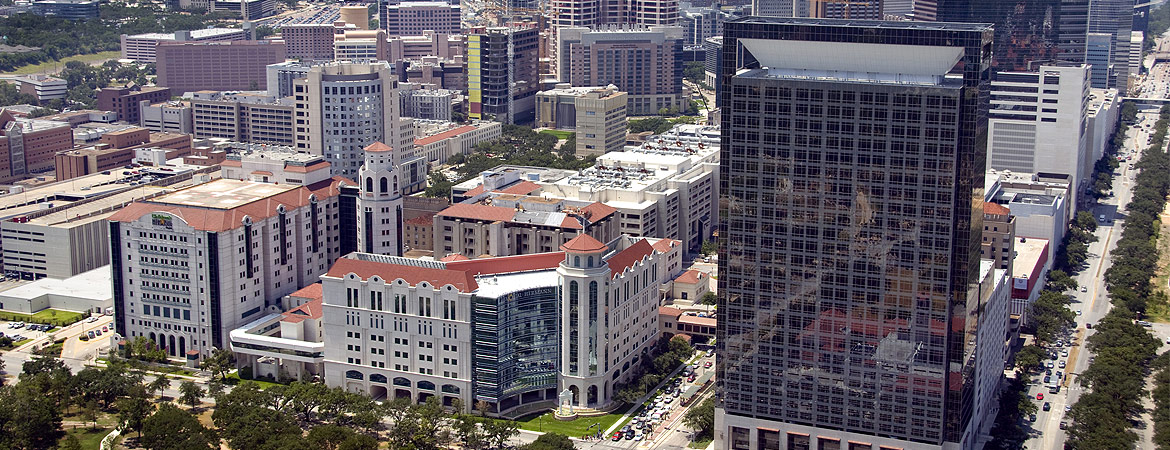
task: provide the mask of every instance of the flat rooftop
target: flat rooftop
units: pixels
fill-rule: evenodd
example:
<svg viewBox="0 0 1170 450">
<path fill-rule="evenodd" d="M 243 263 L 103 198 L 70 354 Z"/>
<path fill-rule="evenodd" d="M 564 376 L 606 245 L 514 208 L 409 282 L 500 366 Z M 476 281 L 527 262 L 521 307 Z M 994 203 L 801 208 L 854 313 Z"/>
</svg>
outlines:
<svg viewBox="0 0 1170 450">
<path fill-rule="evenodd" d="M 555 270 L 542 270 L 527 272 L 518 272 L 477 276 L 478 289 L 475 296 L 487 298 L 495 298 L 522 290 L 544 287 L 555 288 L 560 281 Z"/>
<path fill-rule="evenodd" d="M 208 38 L 223 35 L 243 32 L 243 29 L 227 28 L 208 28 L 204 29 L 190 30 L 191 38 L 195 40 Z M 176 40 L 175 33 L 144 33 L 127 37 L 137 39 Z"/>
<path fill-rule="evenodd" d="M 295 189 L 299 187 L 295 185 L 280 185 L 228 179 L 220 179 L 211 182 L 202 184 L 154 199 L 151 203 L 218 209 L 232 209 Z"/>
<path fill-rule="evenodd" d="M 854 19 L 818 19 L 760 16 L 750 16 L 727 21 L 729 23 L 776 24 L 807 25 L 815 25 L 845 27 L 855 27 L 893 29 L 922 30 L 973 31 L 987 31 L 992 29 L 993 24 L 970 23 L 938 22 L 901 21 L 864 20 Z"/>
<path fill-rule="evenodd" d="M 1013 272 L 1012 277 L 1017 278 L 1029 278 L 1034 272 L 1034 268 L 1039 264 L 1045 264 L 1047 259 L 1041 261 L 1041 257 L 1050 242 L 1046 239 L 1021 237 L 1017 237 L 1015 243 L 1015 248 L 1016 255 L 1013 261 Z"/>
<path fill-rule="evenodd" d="M 10 298 L 30 300 L 49 295 L 70 297 L 98 301 L 112 300 L 113 296 L 111 266 L 107 265 L 64 279 L 43 278 L 2 292 L 0 298 Z"/>
</svg>

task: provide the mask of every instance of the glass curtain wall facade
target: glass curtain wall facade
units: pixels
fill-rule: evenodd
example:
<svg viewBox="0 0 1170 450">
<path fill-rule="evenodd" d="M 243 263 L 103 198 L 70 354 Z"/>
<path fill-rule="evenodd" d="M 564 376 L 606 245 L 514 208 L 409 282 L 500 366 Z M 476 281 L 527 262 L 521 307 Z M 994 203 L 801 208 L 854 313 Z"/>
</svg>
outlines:
<svg viewBox="0 0 1170 450">
<path fill-rule="evenodd" d="M 506 413 L 519 406 L 537 402 L 556 400 L 557 374 L 557 361 L 560 356 L 559 338 L 559 294 L 556 285 L 515 291 L 496 298 L 473 296 L 473 380 L 474 398 L 492 403 L 495 412 Z"/>
<path fill-rule="evenodd" d="M 720 256 L 717 390 L 724 416 L 726 448 L 765 448 L 776 439 L 800 446 L 831 444 L 831 438 L 800 444 L 825 429 L 845 438 L 859 436 L 937 445 L 961 441 L 971 414 L 971 403 L 985 156 L 987 92 L 993 31 L 990 25 L 766 18 L 754 17 L 726 23 L 723 49 Z M 797 65 L 785 69 L 786 50 L 798 56 L 819 44 L 890 51 L 889 61 L 941 52 L 948 76 L 880 72 L 843 56 L 836 68 L 833 54 L 811 55 L 822 66 L 813 72 Z M 751 430 L 735 423 L 769 424 Z"/>
<path fill-rule="evenodd" d="M 1019 71 L 1035 69 L 1036 64 L 1029 68 L 1029 62 L 1050 62 L 1056 60 L 1066 60 L 1061 48 L 1061 39 L 1076 41 L 1078 37 L 1077 20 L 1068 23 L 1062 22 L 1062 3 L 1068 3 L 1070 7 L 1075 9 L 1079 6 L 1074 2 L 1058 0 L 937 0 L 937 21 L 942 22 L 994 23 L 995 32 L 993 58 L 993 69 L 997 71 Z M 1082 22 L 1079 29 L 1079 40 L 1083 43 L 1085 30 Z M 1070 61 L 1083 62 L 1083 55 L 1073 54 Z"/>
</svg>

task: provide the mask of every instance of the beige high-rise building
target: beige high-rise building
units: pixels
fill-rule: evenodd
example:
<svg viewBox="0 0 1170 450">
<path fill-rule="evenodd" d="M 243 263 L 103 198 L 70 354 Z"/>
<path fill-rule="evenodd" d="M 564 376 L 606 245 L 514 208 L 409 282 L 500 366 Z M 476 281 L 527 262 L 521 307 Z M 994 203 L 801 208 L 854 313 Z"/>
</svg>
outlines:
<svg viewBox="0 0 1170 450">
<path fill-rule="evenodd" d="M 293 85 L 296 116 L 295 123 L 295 146 L 298 151 L 324 155 L 331 164 L 335 175 L 355 177 L 364 159 L 363 149 L 376 142 L 399 143 L 398 135 L 399 103 L 396 90 L 397 82 L 386 63 L 358 64 L 339 62 L 310 68 L 307 77 L 294 80 Z"/>
<path fill-rule="evenodd" d="M 621 150 L 625 142 L 627 94 L 618 90 L 615 86 L 574 88 L 563 82 L 554 89 L 537 93 L 537 126 L 576 131 L 576 145 L 575 152 L 578 156 L 595 155 Z"/>
<path fill-rule="evenodd" d="M 679 18 L 679 0 L 553 0 L 552 7 L 554 14 L 553 24 L 557 26 L 574 26 L 591 27 L 612 24 L 621 25 L 628 24 L 651 25 L 676 25 Z"/>
</svg>

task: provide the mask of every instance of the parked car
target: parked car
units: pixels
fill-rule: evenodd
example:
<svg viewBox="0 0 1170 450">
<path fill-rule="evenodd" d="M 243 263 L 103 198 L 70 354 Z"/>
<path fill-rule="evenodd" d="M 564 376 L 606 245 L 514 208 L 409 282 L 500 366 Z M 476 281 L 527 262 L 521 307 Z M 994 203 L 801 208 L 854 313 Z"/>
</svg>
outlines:
<svg viewBox="0 0 1170 450">
<path fill-rule="evenodd" d="M 1029 417 L 1029 421 L 1032 422 L 1036 422 L 1037 418 L 1037 415 L 1035 414 L 1030 414 Z"/>
<path fill-rule="evenodd" d="M 1064 361 L 1060 361 L 1058 365 L 1058 367 L 1062 369 L 1066 368 L 1066 362 Z"/>
<path fill-rule="evenodd" d="M 1043 400 L 1044 398 L 1044 394 L 1042 393 L 1037 393 L 1036 398 L 1038 400 Z"/>
<path fill-rule="evenodd" d="M 710 368 L 712 366 L 712 362 L 708 361 L 709 362 L 705 362 L 703 367 L 706 368 Z"/>
<path fill-rule="evenodd" d="M 619 432 L 614 432 L 611 438 L 614 441 L 620 441 L 623 437 L 623 433 Z"/>
<path fill-rule="evenodd" d="M 1051 407 L 1051 406 L 1050 402 L 1045 402 L 1042 407 L 1042 410 L 1045 411 L 1050 411 Z"/>
</svg>

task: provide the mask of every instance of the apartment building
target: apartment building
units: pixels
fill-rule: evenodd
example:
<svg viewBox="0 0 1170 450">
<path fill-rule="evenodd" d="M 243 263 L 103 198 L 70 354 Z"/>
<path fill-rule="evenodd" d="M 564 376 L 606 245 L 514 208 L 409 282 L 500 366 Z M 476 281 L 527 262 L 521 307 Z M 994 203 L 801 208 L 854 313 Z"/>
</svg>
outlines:
<svg viewBox="0 0 1170 450">
<path fill-rule="evenodd" d="M 296 119 L 295 144 L 296 150 L 325 156 L 332 166 L 334 175 L 355 177 L 364 159 L 364 148 L 376 142 L 385 142 L 402 149 L 398 132 L 399 123 L 397 85 L 388 65 L 384 63 L 360 64 L 340 62 L 310 67 L 307 77 L 293 80 Z"/>
<path fill-rule="evenodd" d="M 265 90 L 267 82 L 266 66 L 286 61 L 286 47 L 284 41 L 271 41 L 186 42 L 163 42 L 156 47 L 158 84 L 170 87 L 175 92 L 189 92 L 201 90 Z"/>
<path fill-rule="evenodd" d="M 576 144 L 575 153 L 580 157 L 595 155 L 621 150 L 625 142 L 627 127 L 626 118 L 627 94 L 618 90 L 612 85 L 605 87 L 570 87 L 568 83 L 560 83 L 556 89 L 538 92 L 537 97 L 537 126 L 576 131 Z"/>
<path fill-rule="evenodd" d="M 52 170 L 54 166 L 54 155 L 58 152 L 70 149 L 73 145 L 73 131 L 67 123 L 31 119 L 17 118 L 9 111 L 0 109 L 0 180 L 7 182 L 22 178 L 28 175 Z"/>
<path fill-rule="evenodd" d="M 124 121 L 133 124 L 141 123 L 141 105 L 144 101 L 150 104 L 165 102 L 171 99 L 172 90 L 166 87 L 129 85 L 131 86 L 99 88 L 96 92 L 97 100 L 97 106 L 99 110 L 115 112 L 117 120 Z"/>
<path fill-rule="evenodd" d="M 459 3 L 451 3 L 443 1 L 405 1 L 392 4 L 382 4 L 380 14 L 379 27 L 392 36 L 416 36 L 428 32 L 453 35 L 461 33 L 461 16 Z"/>
<path fill-rule="evenodd" d="M 230 332 L 269 313 L 281 311 L 281 298 L 315 282 L 343 252 L 342 239 L 353 232 L 339 216 L 353 210 L 353 198 L 342 195 L 343 178 L 333 178 L 307 186 L 302 186 L 221 179 L 131 204 L 111 216 L 109 233 L 114 286 L 115 330 L 127 339 L 145 335 L 175 357 L 196 349 L 204 358 L 215 348 L 228 348 Z"/>
<path fill-rule="evenodd" d="M 322 278 L 326 384 L 379 398 L 405 398 L 418 403 L 434 397 L 447 407 L 458 401 L 467 408 L 479 401 L 488 402 L 488 414 L 508 416 L 525 409 L 556 405 L 559 391 L 570 390 L 575 407 L 604 408 L 611 404 L 615 385 L 629 380 L 643 352 L 657 341 L 657 290 L 675 274 L 681 256 L 672 241 L 621 237 L 604 244 L 584 234 L 547 253 L 471 260 L 429 261 L 356 253 L 340 258 Z M 604 321 L 600 315 L 601 297 L 614 298 Z"/>
<path fill-rule="evenodd" d="M 459 253 L 471 259 L 483 256 L 509 256 L 553 251 L 580 233 L 588 234 L 600 240 L 611 240 L 618 235 L 616 209 L 601 203 L 538 197 L 527 195 L 540 188 L 532 184 L 509 187 L 499 192 L 488 192 L 479 197 L 478 201 L 454 204 L 435 215 L 434 228 L 434 249 L 436 257 Z"/>
<path fill-rule="evenodd" d="M 121 35 L 121 59 L 127 59 L 136 61 L 140 63 L 156 63 L 156 46 L 163 42 L 208 42 L 241 41 L 248 39 L 247 33 L 244 29 L 224 28 L 208 28 L 199 30 L 179 31 L 172 33 L 148 33 L 136 35 Z"/>
<path fill-rule="evenodd" d="M 504 123 L 517 124 L 532 124 L 535 118 L 535 95 L 539 88 L 538 52 L 539 46 L 539 31 L 534 28 L 523 29 L 519 28 L 490 27 L 474 30 L 468 37 L 468 67 L 469 119 L 496 120 Z M 511 40 L 512 51 L 509 55 L 509 40 Z"/>
<path fill-rule="evenodd" d="M 988 114 L 989 130 L 986 168 L 1026 173 L 1067 174 L 1073 186 L 1071 205 L 1077 205 L 1091 180 L 1093 162 L 1088 162 L 1097 151 L 1089 147 L 1086 111 L 1090 95 L 1090 67 L 1082 64 L 1067 67 L 1042 65 L 1037 72 L 1000 72 L 991 84 L 991 106 Z"/>
<path fill-rule="evenodd" d="M 557 72 L 559 81 L 569 83 L 573 86 L 600 86 L 613 85 L 628 95 L 627 115 L 654 115 L 663 109 L 684 110 L 689 99 L 682 85 L 682 51 L 683 29 L 676 26 L 645 27 L 593 29 L 576 27 L 558 29 L 557 46 Z"/>
</svg>

